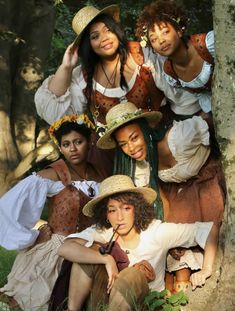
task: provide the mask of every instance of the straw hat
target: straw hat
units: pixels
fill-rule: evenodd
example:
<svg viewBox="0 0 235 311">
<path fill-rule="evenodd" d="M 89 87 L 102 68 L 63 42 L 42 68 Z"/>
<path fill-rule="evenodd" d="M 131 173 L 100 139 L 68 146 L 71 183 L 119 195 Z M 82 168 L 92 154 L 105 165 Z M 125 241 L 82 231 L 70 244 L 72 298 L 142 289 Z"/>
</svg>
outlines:
<svg viewBox="0 0 235 311">
<path fill-rule="evenodd" d="M 107 178 L 103 181 L 101 182 L 100 187 L 100 194 L 96 197 L 87 203 L 83 208 L 83 214 L 87 216 L 92 217 L 93 215 L 93 210 L 95 206 L 98 203 L 105 198 L 117 193 L 126 192 L 141 193 L 145 199 L 149 204 L 153 203 L 157 196 L 157 194 L 152 188 L 146 187 L 135 187 L 135 186 L 132 180 L 129 176 L 123 175 L 114 175 L 112 176 Z"/>
<path fill-rule="evenodd" d="M 120 20 L 120 10 L 118 6 L 116 5 L 110 5 L 101 10 L 98 9 L 93 6 L 86 6 L 79 10 L 74 17 L 72 23 L 72 27 L 74 31 L 77 35 L 77 37 L 74 42 L 75 46 L 79 45 L 80 40 L 83 33 L 85 29 L 92 20 L 96 17 L 101 14 L 107 14 L 113 17 L 115 21 L 119 22 Z"/>
<path fill-rule="evenodd" d="M 97 146 L 102 149 L 111 149 L 116 147 L 116 142 L 111 136 L 113 132 L 123 125 L 131 121 L 138 119 L 143 118 L 147 120 L 150 127 L 155 127 L 160 121 L 162 116 L 161 112 L 153 111 L 148 111 L 146 112 L 142 110 L 137 108 L 133 103 L 129 102 L 124 102 L 126 103 L 121 103 L 111 108 L 106 115 L 106 120 L 105 131 L 103 135 L 97 142 Z"/>
</svg>

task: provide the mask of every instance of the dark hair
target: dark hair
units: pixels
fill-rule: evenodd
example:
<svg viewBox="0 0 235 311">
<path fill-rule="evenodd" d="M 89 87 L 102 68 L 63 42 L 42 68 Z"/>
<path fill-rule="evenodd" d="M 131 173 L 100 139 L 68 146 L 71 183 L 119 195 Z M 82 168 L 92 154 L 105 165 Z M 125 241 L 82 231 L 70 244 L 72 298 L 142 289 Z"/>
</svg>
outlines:
<svg viewBox="0 0 235 311">
<path fill-rule="evenodd" d="M 91 134 L 91 130 L 87 128 L 84 124 L 79 124 L 75 122 L 64 122 L 59 128 L 59 129 L 55 131 L 55 137 L 57 141 L 59 146 L 61 145 L 62 136 L 63 136 L 70 133 L 71 131 L 75 131 L 82 135 L 88 140 L 90 139 Z"/>
<path fill-rule="evenodd" d="M 142 36 L 147 35 L 144 32 L 144 28 L 149 30 L 153 30 L 155 24 L 159 24 L 163 22 L 167 23 L 167 22 L 171 24 L 177 31 L 182 31 L 186 29 L 187 23 L 187 18 L 181 7 L 173 0 L 156 0 L 145 7 L 139 17 L 137 21 L 136 30 L 136 36 L 140 41 Z M 182 41 L 186 42 L 188 37 L 184 36 Z M 149 40 L 148 43 L 149 46 Z"/>
<path fill-rule="evenodd" d="M 124 66 L 126 62 L 128 51 L 128 42 L 126 37 L 123 31 L 120 26 L 110 15 L 106 14 L 101 14 L 96 17 L 86 28 L 82 36 L 79 46 L 79 55 L 81 59 L 82 67 L 86 75 L 87 85 L 84 91 L 89 103 L 91 102 L 92 87 L 92 83 L 95 70 L 95 67 L 100 60 L 100 58 L 93 50 L 90 43 L 90 27 L 95 23 L 99 22 L 103 22 L 109 29 L 113 33 L 118 37 L 119 43 L 118 52 L 120 56 L 120 65 L 121 63 L 120 72 L 120 85 L 122 89 L 128 89 L 127 83 L 123 73 L 124 69 Z"/>
<path fill-rule="evenodd" d="M 95 208 L 95 212 L 93 218 L 97 227 L 101 229 L 105 228 L 109 228 L 112 226 L 107 221 L 107 206 L 109 199 L 116 200 L 120 202 L 129 204 L 134 206 L 135 210 L 134 211 L 135 215 L 134 226 L 137 232 L 139 233 L 142 231 L 147 229 L 149 225 L 155 217 L 154 216 L 154 212 L 152 207 L 145 199 L 141 193 L 127 192 L 122 192 L 124 193 L 119 193 L 111 195 L 107 198 L 104 199 L 97 204 Z"/>
<path fill-rule="evenodd" d="M 161 140 L 164 136 L 166 131 L 166 127 L 160 127 L 157 129 L 152 129 L 148 124 L 146 120 L 142 118 L 136 120 L 128 122 L 119 128 L 119 129 L 126 126 L 130 124 L 134 124 L 134 123 L 139 125 L 143 134 L 144 138 L 147 148 L 147 159 L 145 159 L 149 162 L 150 168 L 150 187 L 154 189 L 158 194 L 156 199 L 153 205 L 156 219 L 163 219 L 163 205 L 161 200 L 160 193 L 158 178 L 158 166 L 157 141 Z M 121 147 L 117 145 L 113 173 L 116 174 L 122 174 L 130 176 L 134 182 L 135 171 L 136 165 L 136 161 L 127 155 L 122 151 Z"/>
</svg>

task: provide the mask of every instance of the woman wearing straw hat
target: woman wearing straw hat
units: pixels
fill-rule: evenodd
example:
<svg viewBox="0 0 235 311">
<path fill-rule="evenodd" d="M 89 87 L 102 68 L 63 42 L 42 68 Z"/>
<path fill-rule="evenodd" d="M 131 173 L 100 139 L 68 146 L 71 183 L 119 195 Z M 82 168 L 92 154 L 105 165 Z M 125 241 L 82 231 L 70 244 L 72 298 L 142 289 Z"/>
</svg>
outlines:
<svg viewBox="0 0 235 311">
<path fill-rule="evenodd" d="M 178 246 L 189 247 L 198 244 L 206 250 L 202 270 L 194 274 L 191 280 L 193 288 L 203 285 L 210 275 L 217 247 L 216 240 L 216 228 L 211 221 L 207 223 L 181 224 L 163 223 L 159 220 L 154 219 L 154 214 L 151 205 L 156 196 L 156 192 L 152 189 L 147 187 L 135 187 L 130 177 L 123 175 L 115 175 L 104 180 L 100 186 L 100 194 L 85 205 L 82 212 L 86 215 L 93 217 L 96 225 L 89 228 L 80 233 L 68 236 L 58 251 L 59 255 L 73 262 L 70 280 L 68 303 L 68 311 L 80 311 L 85 301 L 89 296 L 85 310 L 96 310 L 98 300 L 102 305 L 108 302 L 110 311 L 123 310 L 134 310 L 134 306 L 139 307 L 143 302 L 144 297 L 148 294 L 149 289 L 160 291 L 164 289 L 164 277 L 166 256 L 169 249 Z M 97 250 L 90 248 L 94 241 L 101 243 L 108 243 L 107 251 L 111 243 L 118 244 L 127 255 L 129 260 L 129 266 L 118 272 L 115 261 L 108 251 L 104 252 L 102 247 Z M 146 271 L 140 269 L 140 262 L 148 263 L 150 271 L 152 268 L 151 279 Z"/>
<path fill-rule="evenodd" d="M 169 203 L 169 212 L 164 214 L 164 220 L 176 223 L 190 223 L 196 221 L 214 221 L 217 225 L 218 232 L 222 220 L 225 200 L 225 184 L 220 161 L 214 158 L 210 151 L 208 124 L 200 117 L 194 117 L 183 121 L 175 122 L 169 127 L 155 127 L 161 117 L 161 112 L 145 112 L 140 110 L 132 103 L 120 104 L 109 110 L 106 116 L 106 125 L 104 134 L 97 142 L 98 147 L 107 149 L 116 147 L 116 160 L 114 172 L 131 176 L 137 186 L 149 185 L 158 191 L 159 183 Z M 175 258 L 168 256 L 168 271 L 177 271 L 175 290 L 187 288 L 190 270 L 181 268 L 190 268 L 194 270 L 200 269 L 202 257 L 200 252 L 191 252 L 189 249 L 181 259 L 179 254 L 173 254 Z M 156 213 L 158 219 L 162 212 L 159 205 L 155 203 Z M 174 287 L 169 284 L 169 288 Z"/>
<path fill-rule="evenodd" d="M 112 5 L 100 10 L 92 6 L 87 6 L 78 11 L 73 20 L 72 25 L 73 29 L 77 35 L 75 42 L 68 47 L 66 51 L 62 62 L 54 76 L 47 78 L 35 94 L 35 102 L 38 114 L 49 123 L 65 114 L 86 112 L 88 110 L 92 113 L 95 123 L 104 123 L 106 114 L 109 109 L 122 101 L 132 101 L 136 106 L 145 110 L 158 110 L 163 99 L 164 95 L 159 89 L 163 90 L 172 102 L 182 102 L 183 107 L 188 100 L 192 103 L 197 101 L 193 94 L 186 91 L 179 92 L 165 82 L 159 74 L 157 81 L 157 87 L 151 73 L 151 66 L 145 64 L 146 60 L 139 42 L 128 42 L 119 24 L 119 9 L 117 5 Z M 97 152 L 95 157 L 91 157 L 91 161 L 99 166 L 103 161 L 108 167 L 108 161 L 111 157 L 104 161 L 105 154 L 98 158 Z M 82 64 L 76 68 L 79 56 Z"/>
<path fill-rule="evenodd" d="M 16 249 L 20 250 L 9 275 L 7 284 L 0 289 L 6 296 L 15 298 L 10 303 L 17 302 L 21 309 L 26 311 L 41 310 L 47 310 L 49 297 L 60 270 L 62 260 L 57 254 L 57 250 L 66 235 L 81 230 L 91 225 L 90 218 L 83 216 L 82 209 L 83 205 L 99 192 L 98 184 L 103 179 L 100 174 L 87 160 L 91 130 L 94 126 L 87 115 L 82 115 L 75 115 L 65 116 L 51 125 L 49 132 L 51 138 L 58 146 L 63 158 L 51 163 L 49 167 L 31 175 L 20 182 L 3 196 L 0 200 L 0 209 L 1 213 L 0 224 L 0 245 L 7 249 Z M 48 204 L 48 222 L 36 229 L 35 224 L 39 220 L 46 200 Z"/>
</svg>

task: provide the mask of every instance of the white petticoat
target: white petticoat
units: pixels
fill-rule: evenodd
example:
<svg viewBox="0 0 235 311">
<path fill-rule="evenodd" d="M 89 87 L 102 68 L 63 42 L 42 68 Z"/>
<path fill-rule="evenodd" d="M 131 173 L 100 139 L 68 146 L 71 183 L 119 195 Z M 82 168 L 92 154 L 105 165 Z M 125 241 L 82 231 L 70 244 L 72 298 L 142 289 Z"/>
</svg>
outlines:
<svg viewBox="0 0 235 311">
<path fill-rule="evenodd" d="M 51 239 L 45 243 L 41 243 L 32 248 L 32 249 L 20 251 L 17 256 L 11 271 L 8 277 L 8 283 L 0 289 L 0 292 L 4 292 L 7 296 L 13 296 L 18 303 L 21 309 L 27 311 L 46 311 L 48 308 L 48 302 L 55 282 L 59 273 L 63 259 L 57 255 L 57 250 L 62 243 L 65 237 L 57 234 L 53 234 Z"/>
</svg>

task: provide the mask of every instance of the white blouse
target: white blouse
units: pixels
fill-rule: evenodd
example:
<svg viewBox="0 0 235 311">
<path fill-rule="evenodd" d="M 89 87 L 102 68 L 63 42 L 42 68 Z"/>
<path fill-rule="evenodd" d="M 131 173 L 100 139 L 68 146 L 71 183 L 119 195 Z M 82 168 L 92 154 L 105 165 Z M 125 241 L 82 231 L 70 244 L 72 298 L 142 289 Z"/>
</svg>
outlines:
<svg viewBox="0 0 235 311">
<path fill-rule="evenodd" d="M 158 54 L 153 53 L 152 49 L 148 48 L 143 48 L 144 56 L 146 60 L 146 66 L 150 66 L 155 83 L 158 88 L 164 92 L 166 99 L 162 102 L 162 106 L 166 105 L 166 101 L 169 102 L 171 109 L 175 114 L 188 115 L 192 115 L 196 113 L 201 110 L 198 98 L 196 94 L 182 88 L 177 88 L 172 84 L 168 83 L 164 76 L 163 67 L 166 57 L 161 56 Z"/>
<path fill-rule="evenodd" d="M 180 79 L 179 80 L 175 80 L 175 79 L 164 72 L 163 71 L 163 75 L 167 82 L 172 86 L 178 88 L 177 84 L 178 82 L 179 81 L 182 87 L 185 88 L 192 88 L 190 89 L 204 87 L 210 78 L 213 72 L 213 64 L 211 64 L 206 61 L 204 61 L 202 69 L 198 76 L 196 77 L 191 81 L 186 82 Z M 195 96 L 199 99 L 199 104 L 202 110 L 207 113 L 207 112 L 211 111 L 211 91 L 209 91 L 203 90 L 202 92 L 198 93 L 195 92 Z M 206 38 L 206 46 L 209 52 L 214 59 L 215 55 L 215 48 L 214 35 L 214 31 L 211 31 L 207 33 Z"/>
<path fill-rule="evenodd" d="M 57 194 L 65 188 L 61 181 L 54 181 L 44 178 L 33 173 L 33 174 L 22 180 L 0 198 L 0 245 L 9 250 L 26 248 L 34 243 L 39 233 L 39 231 L 33 228 L 40 217 L 46 201 L 47 197 L 51 197 Z M 76 188 L 81 190 L 88 195 L 87 191 L 90 185 L 94 188 L 96 195 L 99 193 L 99 184 L 94 181 L 75 181 L 73 183 Z"/>
<path fill-rule="evenodd" d="M 44 120 L 50 124 L 61 117 L 66 114 L 71 114 L 75 113 L 79 114 L 87 111 L 87 100 L 83 92 L 86 86 L 86 82 L 83 75 L 81 65 L 73 69 L 71 84 L 63 96 L 58 97 L 48 89 L 48 83 L 52 76 L 49 77 L 44 81 L 35 94 L 35 103 L 37 112 Z M 200 110 L 197 97 L 193 94 L 182 89 L 176 89 L 165 81 L 162 76 L 161 62 L 163 58 L 156 58 L 156 55 L 152 53 L 150 49 L 144 49 L 143 50 L 145 61 L 144 66 L 150 67 L 151 69 L 156 86 L 165 93 L 165 95 L 171 104 L 172 105 L 172 109 L 175 113 L 188 114 L 193 114 Z M 119 97 L 120 99 L 125 98 L 126 90 L 122 90 L 121 87 L 105 89 L 105 88 L 93 79 L 93 88 L 108 97 Z M 140 65 L 137 65 L 134 73 L 128 84 L 130 90 L 133 86 L 140 69 Z M 162 105 L 166 104 L 166 100 L 163 100 Z M 175 110 L 174 107 L 178 107 Z"/>
<path fill-rule="evenodd" d="M 153 221 L 146 230 L 141 232 L 139 245 L 134 249 L 128 249 L 127 256 L 128 256 L 131 266 L 142 260 L 147 260 L 153 267 L 156 273 L 156 279 L 148 284 L 152 290 L 162 291 L 165 287 L 164 281 L 165 271 L 166 257 L 169 249 L 176 247 L 189 247 L 199 245 L 204 248 L 209 233 L 213 224 L 212 222 L 197 222 L 193 224 L 183 224 L 163 223 L 159 220 L 153 220 Z M 95 241 L 103 243 L 107 243 L 110 239 L 113 232 L 112 228 L 109 229 L 99 230 L 94 226 L 92 226 L 79 233 L 71 234 L 66 238 L 81 238 L 88 242 L 84 245 L 89 248 L 93 243 Z"/>
<path fill-rule="evenodd" d="M 187 181 L 190 178 L 197 175 L 203 165 L 204 165 L 208 158 L 210 153 L 209 138 L 209 131 L 207 123 L 201 117 L 195 116 L 193 118 L 187 119 L 183 121 L 174 121 L 173 126 L 170 130 L 168 136 L 168 144 L 171 152 L 177 162 L 172 168 L 158 171 L 159 178 L 165 182 L 174 182 L 178 183 Z"/>
</svg>

